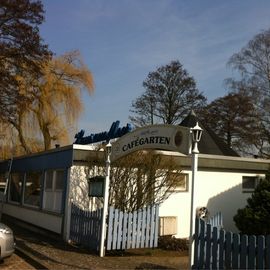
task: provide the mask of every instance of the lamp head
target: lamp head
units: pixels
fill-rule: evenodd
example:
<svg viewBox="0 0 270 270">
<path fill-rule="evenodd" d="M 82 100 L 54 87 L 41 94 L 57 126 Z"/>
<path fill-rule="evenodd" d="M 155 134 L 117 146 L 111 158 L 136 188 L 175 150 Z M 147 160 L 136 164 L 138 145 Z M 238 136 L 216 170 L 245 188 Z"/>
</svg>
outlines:
<svg viewBox="0 0 270 270">
<path fill-rule="evenodd" d="M 195 126 L 192 129 L 191 127 L 192 132 L 192 136 L 193 142 L 197 143 L 201 140 L 202 132 L 203 131 L 201 127 L 198 125 L 198 121 Z"/>
<path fill-rule="evenodd" d="M 112 150 L 112 146 L 110 142 L 110 140 L 106 145 L 106 153 L 107 155 L 111 154 Z"/>
</svg>

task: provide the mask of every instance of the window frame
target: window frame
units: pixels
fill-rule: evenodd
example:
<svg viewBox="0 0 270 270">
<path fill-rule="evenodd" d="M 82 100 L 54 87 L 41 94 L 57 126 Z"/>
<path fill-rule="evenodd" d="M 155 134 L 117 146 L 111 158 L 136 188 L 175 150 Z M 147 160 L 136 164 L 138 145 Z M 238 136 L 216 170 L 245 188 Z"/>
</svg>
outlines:
<svg viewBox="0 0 270 270">
<path fill-rule="evenodd" d="M 37 170 L 35 171 L 28 171 L 24 173 L 23 191 L 22 194 L 22 205 L 33 208 L 37 208 L 38 209 L 42 207 L 42 200 L 43 186 L 43 182 L 44 172 L 41 170 Z M 39 203 L 38 205 L 32 204 L 25 202 L 25 195 L 27 180 L 27 175 L 31 174 L 32 173 L 40 173 L 39 184 L 40 189 L 39 194 Z"/>
<path fill-rule="evenodd" d="M 9 176 L 8 182 L 9 180 L 8 187 L 8 195 L 7 202 L 12 204 L 21 205 L 22 205 L 24 193 L 24 188 L 25 176 L 25 172 L 13 171 L 12 171 Z M 21 175 L 19 176 L 23 178 L 19 178 L 23 180 L 21 180 L 20 195 L 20 199 L 19 201 L 15 201 L 11 199 L 11 191 L 12 177 L 14 174 Z"/>
<path fill-rule="evenodd" d="M 54 191 L 57 192 L 63 192 L 64 190 L 64 185 L 65 185 L 64 181 L 65 171 L 64 169 L 56 169 L 58 170 L 54 170 Z M 61 190 L 59 187 L 58 189 L 56 183 L 57 183 L 56 179 L 57 181 L 57 172 L 61 172 L 63 173 L 62 178 L 62 186 Z"/>
<path fill-rule="evenodd" d="M 4 193 L 7 182 L 7 173 L 1 172 L 0 174 L 0 194 L 2 193 L 3 195 Z M 1 180 L 5 180 L 3 181 L 1 181 Z"/>
<path fill-rule="evenodd" d="M 258 176 L 247 175 L 243 175 L 242 178 L 242 193 L 253 193 L 255 189 L 261 181 L 264 178 L 262 177 L 261 177 L 257 175 Z M 250 179 L 254 180 L 254 187 L 248 188 L 249 187 L 244 187 L 244 181 L 247 180 L 252 180 Z"/>
<path fill-rule="evenodd" d="M 58 168 L 60 169 L 49 169 L 44 171 L 44 187 L 43 191 L 42 208 L 43 211 L 46 211 L 57 214 L 62 214 L 63 210 L 63 197 L 65 190 L 65 182 L 66 178 L 65 177 L 66 169 L 62 168 Z M 57 172 L 58 172 L 61 171 L 63 179 L 61 180 L 63 181 L 62 185 L 62 189 L 56 188 L 57 176 Z M 46 187 L 48 172 L 52 172 L 52 188 L 50 189 L 46 188 Z M 60 210 L 56 209 L 55 205 L 56 199 L 56 195 L 59 195 L 60 193 L 61 199 L 61 203 Z M 47 197 L 49 193 L 53 198 L 53 203 L 51 208 L 47 207 Z"/>
<path fill-rule="evenodd" d="M 54 170 L 53 170 L 49 169 L 51 170 L 46 170 L 44 173 L 44 188 L 43 192 L 48 191 L 52 191 L 53 189 L 53 182 L 54 174 Z M 47 188 L 47 178 L 48 172 L 51 172 L 52 174 L 51 188 Z"/>
<path fill-rule="evenodd" d="M 175 188 L 170 188 L 169 191 L 172 192 L 178 193 L 179 191 L 179 193 L 182 192 L 188 192 L 189 190 L 189 173 L 185 172 L 187 173 L 180 173 L 181 177 L 182 175 L 186 178 L 184 179 L 185 181 L 182 189 L 180 185 L 178 186 L 173 187 Z M 173 173 L 175 172 L 170 172 Z M 175 173 L 176 175 L 176 172 Z"/>
</svg>

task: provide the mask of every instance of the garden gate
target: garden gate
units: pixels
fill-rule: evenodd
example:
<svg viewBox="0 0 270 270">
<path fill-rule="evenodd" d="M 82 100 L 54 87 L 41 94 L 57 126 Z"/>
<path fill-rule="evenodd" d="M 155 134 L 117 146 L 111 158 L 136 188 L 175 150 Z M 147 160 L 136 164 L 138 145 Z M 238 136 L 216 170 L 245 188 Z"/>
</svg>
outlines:
<svg viewBox="0 0 270 270">
<path fill-rule="evenodd" d="M 103 208 L 99 209 L 95 211 L 89 211 L 80 209 L 79 207 L 72 203 L 71 206 L 71 214 L 70 229 L 70 233 L 69 237 L 71 241 L 75 242 L 77 244 L 82 245 L 96 251 L 99 249 L 100 242 L 101 236 L 101 228 L 102 214 Z"/>
<path fill-rule="evenodd" d="M 109 208 L 109 220 L 107 234 L 107 250 L 139 248 L 157 247 L 158 243 L 158 223 L 159 213 L 158 215 L 159 205 L 152 205 L 138 210 L 131 213 L 126 213 L 112 207 Z"/>
<path fill-rule="evenodd" d="M 107 242 L 106 246 L 107 250 L 121 250 L 135 248 L 157 247 L 158 241 L 158 216 L 159 205 L 152 205 L 130 213 L 126 213 L 112 207 L 109 208 L 107 230 Z M 95 211 L 84 211 L 72 203 L 71 210 L 70 238 L 74 243 L 80 244 L 98 252 L 100 246 L 101 234 L 102 208 Z"/>
</svg>

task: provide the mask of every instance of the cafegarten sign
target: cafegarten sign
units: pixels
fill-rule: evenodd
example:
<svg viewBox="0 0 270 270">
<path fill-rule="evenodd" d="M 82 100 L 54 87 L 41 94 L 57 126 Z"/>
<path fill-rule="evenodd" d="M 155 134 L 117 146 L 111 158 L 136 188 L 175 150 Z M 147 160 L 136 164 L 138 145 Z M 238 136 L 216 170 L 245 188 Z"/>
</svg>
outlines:
<svg viewBox="0 0 270 270">
<path fill-rule="evenodd" d="M 112 145 L 112 155 L 111 157 L 112 161 L 138 150 L 149 149 L 156 149 L 180 152 L 184 154 L 188 154 L 190 147 L 190 129 L 186 127 L 170 125 L 153 125 L 139 128 L 123 136 L 116 141 Z"/>
</svg>

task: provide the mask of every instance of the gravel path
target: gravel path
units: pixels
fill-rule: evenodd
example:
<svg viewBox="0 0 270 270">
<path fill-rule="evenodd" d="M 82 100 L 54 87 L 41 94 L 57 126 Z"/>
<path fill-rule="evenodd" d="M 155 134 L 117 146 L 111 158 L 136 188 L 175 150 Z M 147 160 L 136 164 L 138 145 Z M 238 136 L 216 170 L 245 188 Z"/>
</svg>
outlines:
<svg viewBox="0 0 270 270">
<path fill-rule="evenodd" d="M 28 230 L 13 224 L 8 224 L 13 230 L 16 238 L 17 250 L 15 256 L 17 254 L 36 269 L 94 269 L 98 270 L 105 269 L 187 269 L 188 265 L 188 256 L 175 252 L 152 250 L 141 250 L 137 252 L 132 250 L 128 253 L 124 253 L 122 255 L 107 255 L 102 259 L 98 255 L 91 253 L 87 250 L 78 248 L 67 244 L 59 238 L 55 238 L 47 234 L 47 235 L 32 232 Z M 8 269 L 17 269 L 15 268 L 5 268 Z M 0 267 L 2 269 L 1 264 Z"/>
</svg>

